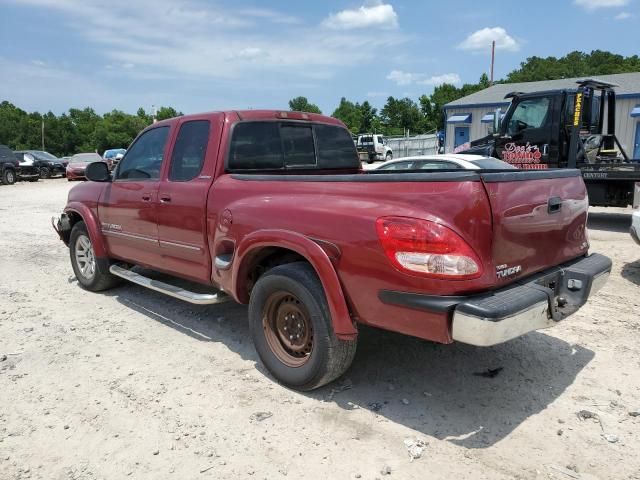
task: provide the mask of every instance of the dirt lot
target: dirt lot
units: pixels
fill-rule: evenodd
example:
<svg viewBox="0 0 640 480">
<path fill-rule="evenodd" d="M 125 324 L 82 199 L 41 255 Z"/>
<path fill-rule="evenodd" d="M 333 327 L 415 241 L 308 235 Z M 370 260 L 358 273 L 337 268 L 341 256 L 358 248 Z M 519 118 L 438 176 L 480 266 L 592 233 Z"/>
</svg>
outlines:
<svg viewBox="0 0 640 480">
<path fill-rule="evenodd" d="M 232 304 L 198 308 L 130 284 L 99 295 L 81 290 L 72 274 L 67 250 L 49 226 L 49 218 L 62 210 L 70 184 L 62 179 L 0 188 L 0 479 L 36 478 L 49 479 L 196 478 L 415 479 L 640 479 L 640 417 L 629 414 L 640 411 L 640 248 L 628 237 L 629 210 L 599 210 L 590 216 L 591 249 L 614 257 L 614 271 L 609 283 L 583 310 L 552 330 L 533 333 L 503 345 L 484 349 L 459 344 L 443 346 L 376 330 L 362 330 L 356 359 L 345 380 L 305 395 L 277 385 L 259 364 L 248 335 L 246 307 Z M 426 442 L 421 458 L 410 461 L 405 443 L 409 438 Z M 477 375 L 501 367 L 496 377 Z"/>
</svg>

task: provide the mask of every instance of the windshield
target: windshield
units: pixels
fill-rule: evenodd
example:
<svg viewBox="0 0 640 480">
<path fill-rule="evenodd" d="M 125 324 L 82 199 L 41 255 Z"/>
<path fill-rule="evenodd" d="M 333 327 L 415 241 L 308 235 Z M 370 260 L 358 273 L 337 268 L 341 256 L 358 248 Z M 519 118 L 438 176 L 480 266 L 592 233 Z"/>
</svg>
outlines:
<svg viewBox="0 0 640 480">
<path fill-rule="evenodd" d="M 509 135 L 513 135 L 527 129 L 533 129 L 542 127 L 546 120 L 550 104 L 549 98 L 544 97 L 539 98 L 525 99 L 519 102 L 514 111 L 509 121 L 508 130 Z"/>
<path fill-rule="evenodd" d="M 481 159 L 477 160 L 473 160 L 472 163 L 476 165 L 482 169 L 518 169 L 512 165 L 497 159 L 489 157 Z"/>
<path fill-rule="evenodd" d="M 109 150 L 105 151 L 104 156 L 105 160 L 106 159 L 114 158 L 119 154 L 125 155 L 126 151 L 125 149 L 111 149 L 113 150 Z"/>
<path fill-rule="evenodd" d="M 86 163 L 98 161 L 101 161 L 102 159 L 98 154 L 94 153 L 88 153 L 86 154 L 79 154 L 75 155 L 70 159 L 70 163 Z"/>
<path fill-rule="evenodd" d="M 44 151 L 32 151 L 28 152 L 30 153 L 39 159 L 50 160 L 58 160 L 58 158 L 48 152 Z"/>
</svg>

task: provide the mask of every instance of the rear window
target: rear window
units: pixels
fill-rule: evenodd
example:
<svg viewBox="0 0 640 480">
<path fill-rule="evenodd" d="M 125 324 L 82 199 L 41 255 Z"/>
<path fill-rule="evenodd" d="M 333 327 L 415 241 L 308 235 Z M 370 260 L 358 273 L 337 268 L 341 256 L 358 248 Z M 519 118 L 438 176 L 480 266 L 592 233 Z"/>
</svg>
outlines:
<svg viewBox="0 0 640 480">
<path fill-rule="evenodd" d="M 235 125 L 233 132 L 227 164 L 227 170 L 233 171 L 279 170 L 294 169 L 341 169 L 346 168 L 355 169 L 359 168 L 359 162 L 353 141 L 347 130 L 341 127 L 321 124 L 297 124 L 271 121 L 272 122 L 243 122 Z"/>
<path fill-rule="evenodd" d="M 0 159 L 6 161 L 14 161 L 18 158 L 8 147 L 1 145 L 0 146 Z"/>
</svg>

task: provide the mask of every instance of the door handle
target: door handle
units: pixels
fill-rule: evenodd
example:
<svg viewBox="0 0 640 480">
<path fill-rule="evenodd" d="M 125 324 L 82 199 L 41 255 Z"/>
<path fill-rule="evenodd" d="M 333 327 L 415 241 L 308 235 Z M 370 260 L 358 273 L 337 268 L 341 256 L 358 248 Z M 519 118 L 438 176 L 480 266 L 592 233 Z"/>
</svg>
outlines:
<svg viewBox="0 0 640 480">
<path fill-rule="evenodd" d="M 161 195 L 160 198 L 161 203 L 166 203 L 171 202 L 171 197 L 168 195 Z"/>
<path fill-rule="evenodd" d="M 145 201 L 150 201 L 151 197 L 151 194 L 149 193 L 143 193 L 142 196 L 142 200 Z"/>
<path fill-rule="evenodd" d="M 555 213 L 560 212 L 562 205 L 562 199 L 559 197 L 553 197 L 548 199 L 548 213 L 551 214 Z"/>
</svg>

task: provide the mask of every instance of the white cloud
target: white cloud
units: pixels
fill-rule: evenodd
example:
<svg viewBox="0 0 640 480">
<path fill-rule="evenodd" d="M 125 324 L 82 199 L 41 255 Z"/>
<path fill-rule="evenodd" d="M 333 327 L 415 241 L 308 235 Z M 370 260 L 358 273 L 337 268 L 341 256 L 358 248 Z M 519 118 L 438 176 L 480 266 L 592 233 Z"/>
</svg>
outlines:
<svg viewBox="0 0 640 480">
<path fill-rule="evenodd" d="M 392 5 L 379 3 L 381 4 L 369 6 L 362 6 L 357 9 L 348 10 L 343 10 L 335 14 L 332 14 L 321 23 L 327 27 L 332 29 L 343 30 L 371 27 L 384 28 L 388 29 L 398 27 L 398 22 L 397 15 Z"/>
<path fill-rule="evenodd" d="M 493 40 L 496 42 L 496 50 L 518 51 L 520 47 L 519 43 L 501 27 L 495 27 L 491 28 L 487 27 L 470 34 L 458 47 L 460 49 L 473 52 L 481 52 L 490 51 Z"/>
<path fill-rule="evenodd" d="M 399 86 L 404 86 L 413 84 L 437 86 L 444 83 L 453 84 L 461 84 L 461 77 L 456 73 L 449 73 L 435 76 L 431 76 L 421 73 L 417 73 L 405 72 L 401 70 L 392 70 L 387 76 L 386 78 L 394 82 Z"/>
<path fill-rule="evenodd" d="M 622 7 L 629 4 L 630 0 L 574 0 L 575 4 L 588 10 L 594 10 L 602 8 Z"/>
<path fill-rule="evenodd" d="M 619 20 L 625 20 L 631 18 L 632 16 L 630 13 L 626 12 L 621 12 L 615 16 L 614 19 Z"/>
<path fill-rule="evenodd" d="M 119 73 L 135 78 L 178 78 L 196 80 L 212 79 L 246 81 L 260 78 L 263 85 L 268 78 L 281 79 L 276 84 L 281 84 L 283 72 L 287 71 L 287 81 L 295 77 L 299 79 L 329 79 L 337 72 L 356 63 L 369 63 L 391 52 L 407 39 L 396 30 L 382 28 L 352 31 L 341 29 L 331 30 L 319 25 L 301 28 L 297 24 L 299 20 L 287 14 L 264 8 L 244 9 L 222 8 L 218 2 L 202 2 L 198 0 L 112 0 L 106 3 L 77 0 L 4 0 L 53 12 L 65 16 L 68 31 L 79 33 L 80 40 L 91 46 L 96 57 L 102 59 L 104 65 L 120 66 Z M 391 6 L 380 5 L 364 8 L 370 23 L 373 18 L 387 26 L 397 23 Z M 392 14 L 392 22 L 380 20 L 389 8 Z M 340 17 L 345 27 L 348 23 L 349 15 Z M 127 64 L 133 64 L 136 68 L 122 68 Z M 273 24 L 278 24 L 276 35 L 273 31 Z M 117 24 L 117 33 L 112 29 Z"/>
</svg>

